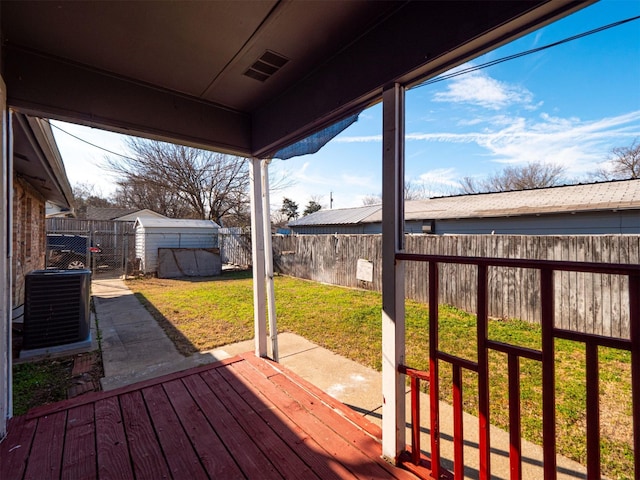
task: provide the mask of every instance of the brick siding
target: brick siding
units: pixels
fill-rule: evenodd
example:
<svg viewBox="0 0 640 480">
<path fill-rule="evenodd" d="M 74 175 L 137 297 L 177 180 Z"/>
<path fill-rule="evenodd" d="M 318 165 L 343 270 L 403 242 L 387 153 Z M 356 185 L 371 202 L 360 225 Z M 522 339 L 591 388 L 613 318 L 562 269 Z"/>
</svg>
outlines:
<svg viewBox="0 0 640 480">
<path fill-rule="evenodd" d="M 13 199 L 13 242 L 12 263 L 13 277 L 12 300 L 14 309 L 23 305 L 25 292 L 25 275 L 32 270 L 45 268 L 46 241 L 45 232 L 45 199 L 28 183 L 20 178 L 14 178 Z"/>
</svg>

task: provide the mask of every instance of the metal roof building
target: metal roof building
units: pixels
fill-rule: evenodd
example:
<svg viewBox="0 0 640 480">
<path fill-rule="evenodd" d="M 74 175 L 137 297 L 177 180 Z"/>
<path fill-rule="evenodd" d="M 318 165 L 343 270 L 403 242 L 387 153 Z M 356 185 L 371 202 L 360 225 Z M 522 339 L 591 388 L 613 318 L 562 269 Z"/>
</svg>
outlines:
<svg viewBox="0 0 640 480">
<path fill-rule="evenodd" d="M 405 202 L 405 232 L 410 233 L 461 234 L 528 234 L 532 235 L 585 234 L 619 234 L 640 233 L 640 179 L 563 186 L 527 190 L 442 197 Z M 323 210 L 289 223 L 292 230 L 299 234 L 364 233 L 382 233 L 382 205 L 377 205 L 350 209 Z"/>
</svg>

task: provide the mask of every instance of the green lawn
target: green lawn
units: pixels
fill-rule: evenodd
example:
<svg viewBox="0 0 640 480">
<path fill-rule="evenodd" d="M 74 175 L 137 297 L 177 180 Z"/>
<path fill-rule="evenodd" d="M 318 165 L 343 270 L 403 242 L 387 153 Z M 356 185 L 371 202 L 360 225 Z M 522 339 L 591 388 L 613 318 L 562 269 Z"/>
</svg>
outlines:
<svg viewBox="0 0 640 480">
<path fill-rule="evenodd" d="M 14 416 L 24 415 L 29 409 L 42 405 L 67 399 L 67 390 L 71 385 L 71 374 L 73 366 L 73 357 L 64 357 L 66 358 L 28 363 L 14 364 L 13 369 L 13 394 Z"/>
<path fill-rule="evenodd" d="M 196 280 L 145 279 L 129 281 L 128 285 L 149 308 L 185 354 L 253 338 L 252 288 L 250 274 L 233 272 L 214 279 Z M 280 332 L 291 331 L 337 353 L 380 371 L 381 364 L 381 295 L 373 292 L 342 288 L 286 277 L 275 277 L 275 286 L 278 326 Z M 600 363 L 603 474 L 613 478 L 632 479 L 633 452 L 632 447 L 630 353 L 600 348 Z M 585 356 L 583 346 L 574 342 L 556 340 L 556 379 L 558 452 L 584 464 L 586 460 L 585 433 Z M 452 307 L 440 306 L 440 349 L 472 360 L 477 358 L 475 336 L 475 317 Z M 541 444 L 541 368 L 538 362 L 521 359 L 522 417 L 523 438 Z M 407 342 L 406 347 L 408 366 L 428 370 L 428 307 L 409 300 L 406 305 Z M 508 427 L 508 399 L 506 354 L 490 352 L 491 423 L 504 428 Z M 503 321 L 490 321 L 489 330 L 491 339 L 533 348 L 540 347 L 540 330 L 538 326 L 515 320 Z M 477 383 L 476 375 L 467 371 L 463 375 L 465 409 L 473 414 L 477 413 L 477 401 L 474 394 Z M 440 374 L 441 394 L 444 401 L 451 398 L 451 370 L 441 361 Z"/>
</svg>

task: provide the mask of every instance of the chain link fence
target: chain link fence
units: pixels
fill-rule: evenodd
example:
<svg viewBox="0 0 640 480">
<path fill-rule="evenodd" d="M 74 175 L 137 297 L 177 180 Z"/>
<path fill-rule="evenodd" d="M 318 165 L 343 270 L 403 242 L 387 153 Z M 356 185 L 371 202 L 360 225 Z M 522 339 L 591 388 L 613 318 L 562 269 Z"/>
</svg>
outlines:
<svg viewBox="0 0 640 480">
<path fill-rule="evenodd" d="M 117 233 L 102 231 L 51 231 L 47 233 L 46 269 L 82 269 L 87 268 L 92 270 L 94 277 L 117 277 L 133 274 L 135 269 L 135 238 L 133 233 Z"/>
<path fill-rule="evenodd" d="M 136 236 L 132 222 L 92 221 L 73 219 L 47 219 L 47 232 L 46 269 L 91 269 L 94 277 L 105 278 L 135 275 L 141 272 L 142 259 L 140 251 L 136 252 Z M 210 233 L 206 239 L 186 232 L 169 233 L 161 234 L 164 240 L 154 245 L 155 250 L 159 247 L 188 248 L 219 248 L 222 264 L 245 269 L 252 264 L 251 243 L 251 236 L 248 229 L 236 228 L 221 228 L 211 237 Z M 167 244 L 167 237 L 171 237 L 173 241 Z"/>
</svg>

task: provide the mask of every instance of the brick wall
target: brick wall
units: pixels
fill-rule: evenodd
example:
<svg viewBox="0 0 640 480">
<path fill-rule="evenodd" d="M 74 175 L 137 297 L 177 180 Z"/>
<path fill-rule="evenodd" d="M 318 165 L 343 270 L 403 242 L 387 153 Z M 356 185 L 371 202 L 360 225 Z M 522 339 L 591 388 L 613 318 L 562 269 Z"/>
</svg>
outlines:
<svg viewBox="0 0 640 480">
<path fill-rule="evenodd" d="M 15 178 L 13 192 L 13 255 L 12 260 L 13 280 L 12 299 L 14 310 L 24 304 L 25 276 L 29 271 L 45 268 L 46 239 L 45 235 L 45 199 L 28 183 L 20 178 Z"/>
</svg>

